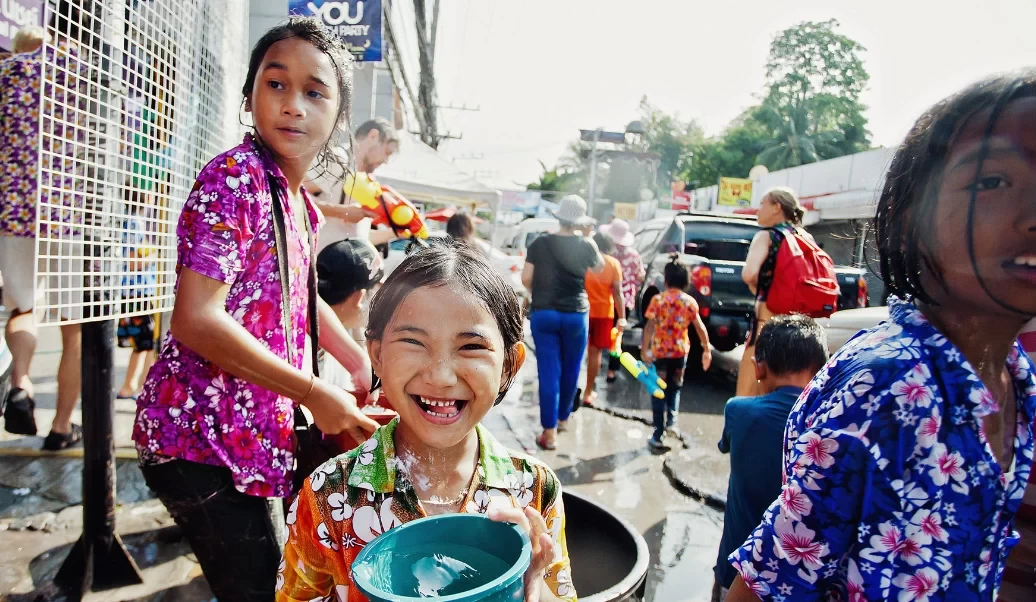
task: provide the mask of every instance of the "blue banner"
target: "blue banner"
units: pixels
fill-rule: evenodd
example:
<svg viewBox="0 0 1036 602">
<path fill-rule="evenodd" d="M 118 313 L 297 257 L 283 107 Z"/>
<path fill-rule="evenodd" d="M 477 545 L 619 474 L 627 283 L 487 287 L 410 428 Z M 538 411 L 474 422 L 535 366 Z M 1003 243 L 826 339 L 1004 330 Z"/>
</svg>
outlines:
<svg viewBox="0 0 1036 602">
<path fill-rule="evenodd" d="M 383 21 L 381 0 L 345 0 L 341 1 L 319 0 L 288 0 L 289 14 L 319 17 L 325 25 L 343 40 L 357 61 L 375 62 L 383 60 Z"/>
</svg>

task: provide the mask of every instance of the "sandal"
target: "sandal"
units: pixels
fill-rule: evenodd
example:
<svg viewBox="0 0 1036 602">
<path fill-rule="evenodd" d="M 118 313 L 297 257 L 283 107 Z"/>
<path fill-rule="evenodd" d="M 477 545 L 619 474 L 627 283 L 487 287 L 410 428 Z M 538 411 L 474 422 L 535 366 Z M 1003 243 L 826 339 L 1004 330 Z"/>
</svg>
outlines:
<svg viewBox="0 0 1036 602">
<path fill-rule="evenodd" d="M 592 407 L 596 403 L 598 395 L 596 391 L 594 391 L 588 396 L 582 400 L 583 405 L 588 407 Z"/>
<path fill-rule="evenodd" d="M 81 426 L 73 423 L 70 428 L 70 432 L 66 434 L 62 434 L 51 431 L 44 441 L 42 449 L 46 451 L 60 451 L 78 446 L 82 443 L 83 433 Z"/>
<path fill-rule="evenodd" d="M 10 433 L 20 435 L 35 436 L 37 432 L 37 427 L 34 416 L 35 402 L 23 388 L 12 388 L 8 395 L 4 409 L 5 423 L 5 430 Z"/>
<path fill-rule="evenodd" d="M 548 443 L 545 434 L 541 434 L 535 439 L 537 446 L 544 450 L 551 451 L 556 450 L 556 443 Z"/>
<path fill-rule="evenodd" d="M 606 379 L 606 383 L 611 384 L 617 381 L 617 375 L 615 372 L 609 371 L 607 376 Z"/>
</svg>

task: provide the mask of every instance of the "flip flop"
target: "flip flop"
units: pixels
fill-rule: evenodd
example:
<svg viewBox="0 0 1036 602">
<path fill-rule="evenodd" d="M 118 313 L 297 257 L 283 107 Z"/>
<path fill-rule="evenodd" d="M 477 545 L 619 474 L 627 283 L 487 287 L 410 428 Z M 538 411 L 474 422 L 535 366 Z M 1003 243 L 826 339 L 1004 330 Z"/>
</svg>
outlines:
<svg viewBox="0 0 1036 602">
<path fill-rule="evenodd" d="M 547 444 L 546 438 L 544 434 L 542 434 L 535 439 L 537 446 L 544 450 L 551 451 L 556 450 L 556 444 Z"/>
<path fill-rule="evenodd" d="M 137 401 L 138 397 L 138 395 L 133 395 L 125 396 L 120 394 L 116 396 L 116 399 L 123 400 L 130 400 Z"/>
</svg>

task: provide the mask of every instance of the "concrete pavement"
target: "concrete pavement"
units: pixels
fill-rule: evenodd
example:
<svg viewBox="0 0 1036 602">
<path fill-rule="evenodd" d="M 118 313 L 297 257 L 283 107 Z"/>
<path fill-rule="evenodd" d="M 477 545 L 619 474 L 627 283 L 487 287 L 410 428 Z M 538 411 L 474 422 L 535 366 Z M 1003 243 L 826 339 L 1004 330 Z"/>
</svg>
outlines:
<svg viewBox="0 0 1036 602">
<path fill-rule="evenodd" d="M 712 582 L 711 572 L 722 528 L 722 514 L 675 489 L 665 475 L 665 465 L 687 451 L 680 448 L 665 456 L 652 453 L 645 444 L 651 430 L 640 420 L 650 416 L 650 400 L 631 401 L 640 396 L 639 385 L 624 378 L 602 392 L 601 406 L 609 412 L 586 408 L 574 413 L 570 431 L 561 435 L 557 452 L 536 450 L 534 439 L 539 427 L 534 358 L 530 359 L 508 397 L 486 417 L 485 424 L 505 445 L 542 457 L 557 473 L 564 486 L 600 502 L 634 525 L 647 539 L 652 556 L 646 599 L 660 602 L 708 600 Z M 7 551 L 0 561 L 0 601 L 63 600 L 49 583 L 81 529 L 81 460 L 75 452 L 56 457 L 37 453 L 41 438 L 16 438 L 0 433 L 0 548 Z M 86 601 L 144 600 L 181 601 L 207 600 L 212 596 L 186 543 L 170 537 L 171 520 L 160 503 L 152 498 L 136 468 L 130 435 L 134 409 L 133 401 L 119 401 L 116 410 L 116 444 L 120 458 L 117 475 L 119 502 L 116 527 L 145 575 L 145 585 L 89 594 Z M 720 378 L 704 388 L 690 382 L 685 389 L 687 401 L 681 409 L 681 425 L 688 434 L 683 440 L 714 449 L 718 415 L 721 428 L 724 381 Z M 41 429 L 49 428 L 56 388 L 53 375 L 61 342 L 55 329 L 47 329 L 41 338 L 40 353 L 33 367 Z M 121 381 L 129 352 L 119 350 L 117 382 Z M 689 471 L 719 469 L 719 463 L 704 460 Z"/>
</svg>

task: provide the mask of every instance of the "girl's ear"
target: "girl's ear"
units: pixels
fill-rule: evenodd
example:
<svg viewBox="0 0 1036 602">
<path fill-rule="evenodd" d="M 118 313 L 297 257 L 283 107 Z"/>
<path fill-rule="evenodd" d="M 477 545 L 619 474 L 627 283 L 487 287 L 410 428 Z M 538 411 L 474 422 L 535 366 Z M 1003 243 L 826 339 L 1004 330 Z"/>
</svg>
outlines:
<svg viewBox="0 0 1036 602">
<path fill-rule="evenodd" d="M 367 349 L 373 371 L 376 375 L 380 375 L 382 362 L 381 357 L 381 351 L 382 343 L 380 340 L 372 339 L 367 339 Z"/>
<path fill-rule="evenodd" d="M 509 374 L 505 373 L 505 381 L 509 380 L 517 375 L 526 360 L 526 348 L 523 342 L 519 341 L 513 348 L 514 353 L 513 354 L 514 359 L 512 365 L 508 366 L 505 366 L 505 372 L 509 372 Z"/>
<path fill-rule="evenodd" d="M 252 108 L 251 97 L 247 95 L 244 99 L 244 110 L 249 113 L 252 112 Z"/>
</svg>

